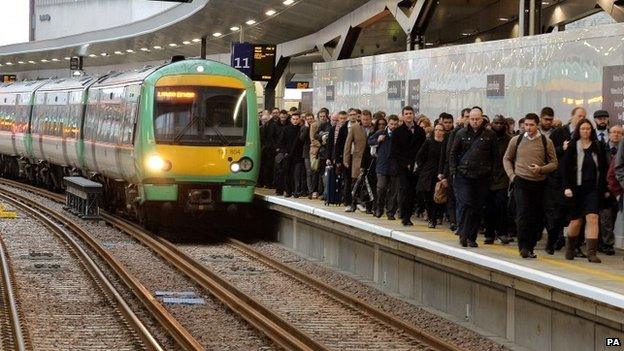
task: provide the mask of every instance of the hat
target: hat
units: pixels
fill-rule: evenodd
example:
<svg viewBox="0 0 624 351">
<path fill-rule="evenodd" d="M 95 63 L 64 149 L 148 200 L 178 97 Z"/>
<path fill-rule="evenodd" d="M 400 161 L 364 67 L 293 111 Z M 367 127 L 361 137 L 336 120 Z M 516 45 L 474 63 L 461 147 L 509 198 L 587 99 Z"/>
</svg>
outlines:
<svg viewBox="0 0 624 351">
<path fill-rule="evenodd" d="M 609 114 L 608 111 L 602 110 L 598 110 L 594 112 L 594 119 L 599 118 L 609 118 Z"/>
</svg>

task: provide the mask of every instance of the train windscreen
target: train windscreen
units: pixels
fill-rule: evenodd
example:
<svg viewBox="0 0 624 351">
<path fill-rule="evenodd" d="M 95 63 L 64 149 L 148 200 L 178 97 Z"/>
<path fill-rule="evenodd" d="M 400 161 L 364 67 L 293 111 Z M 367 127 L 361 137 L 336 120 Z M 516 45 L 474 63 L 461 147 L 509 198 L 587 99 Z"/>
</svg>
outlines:
<svg viewBox="0 0 624 351">
<path fill-rule="evenodd" d="M 195 145 L 232 146 L 245 144 L 245 131 L 247 115 L 247 103 L 246 90 L 233 88 L 190 86 L 162 86 L 156 88 L 154 110 L 154 130 L 156 142 L 162 144 Z"/>
</svg>

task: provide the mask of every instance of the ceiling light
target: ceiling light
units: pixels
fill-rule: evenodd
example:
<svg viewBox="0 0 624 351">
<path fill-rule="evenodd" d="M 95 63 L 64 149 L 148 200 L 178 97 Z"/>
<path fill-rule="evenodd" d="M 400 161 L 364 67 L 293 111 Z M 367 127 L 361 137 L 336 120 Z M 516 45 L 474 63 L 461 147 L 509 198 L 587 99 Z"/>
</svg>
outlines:
<svg viewBox="0 0 624 351">
<path fill-rule="evenodd" d="M 249 25 L 253 25 L 257 22 L 255 20 L 251 19 L 245 22 L 247 23 L 245 24 Z"/>
<path fill-rule="evenodd" d="M 212 37 L 217 37 L 217 38 L 223 35 L 221 34 L 223 33 L 217 32 L 216 32 L 212 34 L 214 36 Z"/>
<path fill-rule="evenodd" d="M 61 61 L 60 60 L 56 58 L 54 58 L 50 61 L 57 62 Z"/>
<path fill-rule="evenodd" d="M 119 55 L 123 55 L 123 52 L 121 51 L 115 51 L 114 54 Z"/>
<path fill-rule="evenodd" d="M 176 47 L 179 46 L 175 43 L 170 43 L 169 46 L 172 47 Z"/>
<path fill-rule="evenodd" d="M 199 38 L 194 38 L 196 39 L 192 39 L 192 42 L 199 43 L 197 42 L 201 42 L 201 39 Z"/>
<path fill-rule="evenodd" d="M 22 61 L 18 61 L 18 64 L 23 64 L 26 62 Z"/>
<path fill-rule="evenodd" d="M 502 21 L 509 21 L 509 18 L 505 17 L 499 17 L 499 20 Z"/>
<path fill-rule="evenodd" d="M 6 62 L 6 65 L 10 65 L 9 66 L 14 64 L 11 62 Z"/>
<path fill-rule="evenodd" d="M 234 27 L 230 27 L 231 32 L 232 31 L 237 31 L 241 29 L 237 26 L 232 26 Z"/>
<path fill-rule="evenodd" d="M 182 44 L 187 45 L 191 44 L 191 42 L 189 41 L 183 41 Z"/>
<path fill-rule="evenodd" d="M 41 59 L 41 62 L 45 63 L 50 62 L 46 59 Z"/>
<path fill-rule="evenodd" d="M 462 36 L 469 36 L 472 34 L 470 33 L 464 32 L 460 34 L 462 34 Z"/>
<path fill-rule="evenodd" d="M 94 58 L 98 56 L 94 54 L 90 54 L 89 57 L 90 57 Z"/>
<path fill-rule="evenodd" d="M 106 57 L 104 56 L 108 56 L 108 53 L 104 52 L 103 52 L 99 55 Z"/>
<path fill-rule="evenodd" d="M 135 51 L 132 49 L 127 49 L 126 52 L 130 53 L 134 53 Z"/>
<path fill-rule="evenodd" d="M 271 9 L 271 10 L 266 11 L 265 14 L 268 16 L 273 16 L 276 12 L 276 11 Z"/>
<path fill-rule="evenodd" d="M 542 1 L 542 5 L 548 5 L 551 4 L 547 1 Z"/>
<path fill-rule="evenodd" d="M 32 60 L 27 61 L 32 64 L 36 64 L 36 62 Z"/>
<path fill-rule="evenodd" d="M 158 50 L 162 49 L 162 47 L 158 45 L 154 46 L 153 47 L 153 48 Z"/>
<path fill-rule="evenodd" d="M 431 42 L 426 42 L 425 45 L 428 46 L 432 46 L 435 44 Z"/>
<path fill-rule="evenodd" d="M 293 4 L 294 2 L 294 0 L 286 0 L 282 2 L 284 3 L 283 4 L 287 6 Z"/>
<path fill-rule="evenodd" d="M 64 57 L 65 60 L 69 60 L 72 58 L 70 57 Z"/>
<path fill-rule="evenodd" d="M 140 49 L 141 51 L 145 52 L 149 52 L 150 50 L 148 48 L 144 47 Z"/>
</svg>

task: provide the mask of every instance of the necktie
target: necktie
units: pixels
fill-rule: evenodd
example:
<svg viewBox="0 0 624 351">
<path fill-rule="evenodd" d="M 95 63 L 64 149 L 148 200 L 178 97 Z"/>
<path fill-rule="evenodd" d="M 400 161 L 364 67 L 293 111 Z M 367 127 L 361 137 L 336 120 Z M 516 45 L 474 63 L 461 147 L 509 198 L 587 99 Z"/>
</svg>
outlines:
<svg viewBox="0 0 624 351">
<path fill-rule="evenodd" d="M 605 142 L 604 132 L 601 132 L 600 135 L 600 140 L 602 143 L 606 143 Z"/>
<path fill-rule="evenodd" d="M 610 149 L 610 151 L 611 155 L 615 155 L 617 152 L 616 146 L 615 148 L 613 145 Z"/>
</svg>

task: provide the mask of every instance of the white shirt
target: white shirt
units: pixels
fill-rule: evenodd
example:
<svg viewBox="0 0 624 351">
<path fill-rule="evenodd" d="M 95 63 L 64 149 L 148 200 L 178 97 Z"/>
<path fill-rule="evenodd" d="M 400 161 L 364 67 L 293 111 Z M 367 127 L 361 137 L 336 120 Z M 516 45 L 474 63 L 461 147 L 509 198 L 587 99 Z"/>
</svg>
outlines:
<svg viewBox="0 0 624 351">
<path fill-rule="evenodd" d="M 528 132 L 526 132 L 524 133 L 524 137 L 531 141 L 532 141 L 541 136 L 541 133 L 538 129 L 535 135 L 536 136 L 530 137 Z"/>
</svg>

